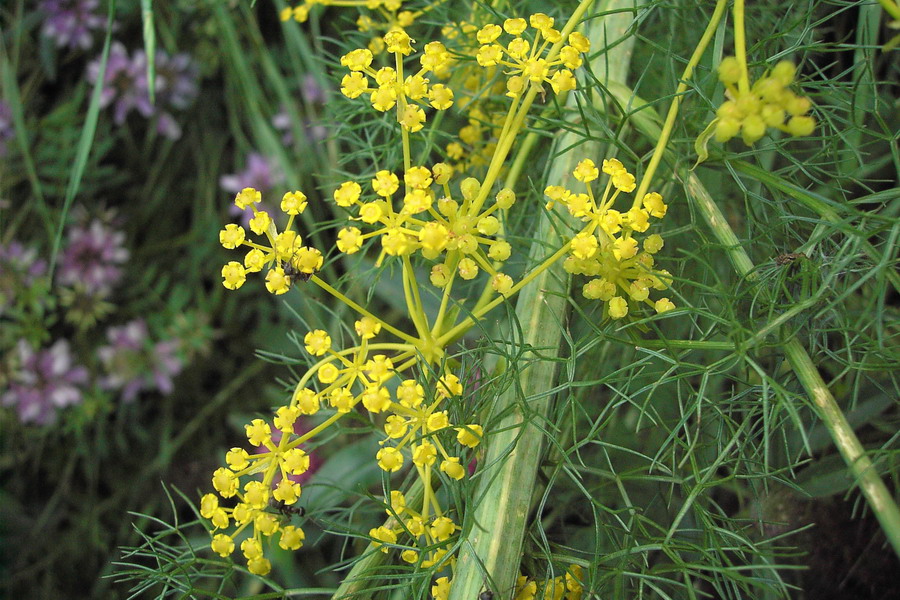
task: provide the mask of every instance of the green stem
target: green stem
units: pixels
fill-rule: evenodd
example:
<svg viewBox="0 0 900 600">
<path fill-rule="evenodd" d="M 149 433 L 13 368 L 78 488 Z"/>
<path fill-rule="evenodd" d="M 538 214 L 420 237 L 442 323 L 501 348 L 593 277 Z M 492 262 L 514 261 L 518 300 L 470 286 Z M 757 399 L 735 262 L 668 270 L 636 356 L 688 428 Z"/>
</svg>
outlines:
<svg viewBox="0 0 900 600">
<path fill-rule="evenodd" d="M 900 511 L 893 497 L 885 485 L 856 435 L 818 371 L 805 348 L 795 338 L 785 344 L 785 354 L 793 370 L 812 401 L 838 449 L 881 525 L 896 554 L 900 557 Z M 682 170 L 680 176 L 685 183 L 688 194 L 721 244 L 726 247 L 729 258 L 738 274 L 748 279 L 755 279 L 758 275 L 750 258 L 743 249 L 725 217 L 696 175 Z"/>
<path fill-rule="evenodd" d="M 744 18 L 744 0 L 735 0 L 733 9 L 734 21 L 735 52 L 737 61 L 740 66 L 740 78 L 738 82 L 739 89 L 741 93 L 746 93 L 750 91 L 749 78 L 749 72 L 747 64 L 745 31 Z"/>
<path fill-rule="evenodd" d="M 656 145 L 645 173 L 642 178 L 634 198 L 634 206 L 638 207 L 651 184 L 652 179 L 659 164 L 662 159 L 677 116 L 682 97 L 686 90 L 694 69 L 699 62 L 708 44 L 713 37 L 727 5 L 727 0 L 718 0 L 712 16 L 700 40 L 682 74 L 681 79 L 671 103 L 662 131 Z"/>
<path fill-rule="evenodd" d="M 390 558 L 390 554 L 383 552 L 374 545 L 370 545 L 366 553 L 356 561 L 351 569 L 333 595 L 332 600 L 352 599 L 357 600 L 366 600 L 371 598 L 378 592 L 378 588 L 373 585 L 372 579 L 386 562 Z M 422 503 L 424 496 L 424 487 L 421 479 L 416 479 L 405 494 L 408 506 L 415 506 Z M 395 517 L 388 517 L 383 526 L 391 528 L 397 525 Z"/>
<path fill-rule="evenodd" d="M 414 345 L 418 343 L 418 339 L 392 326 L 381 319 L 347 297 L 315 275 L 309 279 L 325 291 L 363 316 L 367 316 L 381 323 L 382 327 L 396 336 Z"/>
<path fill-rule="evenodd" d="M 783 192 L 817 214 L 825 221 L 832 225 L 839 226 L 846 224 L 846 218 L 842 218 L 836 208 L 832 208 L 831 203 L 828 199 L 786 181 L 774 173 L 759 168 L 744 161 L 729 161 L 729 165 L 733 166 L 738 171 L 750 175 L 755 179 Z M 853 228 L 841 227 L 842 232 L 853 235 L 858 235 L 863 249 L 870 258 L 877 264 L 881 259 L 877 250 L 864 235 L 860 235 Z M 896 291 L 900 291 L 900 273 L 893 269 L 888 269 L 884 272 Z"/>
<path fill-rule="evenodd" d="M 498 598 L 511 598 L 522 558 L 523 544 L 543 450 L 543 423 L 547 417 L 556 377 L 556 362 L 568 307 L 569 278 L 557 259 L 544 268 L 537 268 L 532 280 L 521 289 L 516 305 L 516 314 L 520 323 L 525 348 L 541 348 L 541 360 L 523 360 L 514 384 L 500 394 L 494 404 L 493 413 L 502 416 L 486 430 L 484 465 L 489 465 L 480 475 L 474 515 L 466 515 L 463 537 L 451 588 L 450 600 L 473 600 L 487 587 Z M 600 152 L 596 142 L 585 143 L 579 134 L 563 129 L 557 137 L 548 183 L 566 183 L 570 178 L 575 165 L 585 156 L 596 156 Z M 588 35 L 594 47 L 602 46 L 605 38 L 616 40 L 624 38 L 633 21 L 633 2 L 620 0 L 605 0 L 597 11 L 607 15 L 591 21 Z M 559 220 L 575 218 L 544 212 L 540 218 L 531 251 L 532 262 L 544 255 L 548 243 L 558 242 L 564 255 L 569 245 L 558 239 Z M 626 75 L 633 37 L 606 54 L 597 55 L 596 61 L 608 61 L 612 71 Z M 574 109 L 566 115 L 570 119 L 580 118 Z M 610 72 L 595 64 L 594 73 Z M 571 106 L 575 105 L 575 94 L 568 99 Z M 519 390 L 526 390 L 527 398 L 521 398 Z M 483 307 L 487 311 L 499 298 Z"/>
<path fill-rule="evenodd" d="M 883 9 L 894 19 L 900 19 L 900 5 L 890 0 L 878 0 Z"/>
</svg>

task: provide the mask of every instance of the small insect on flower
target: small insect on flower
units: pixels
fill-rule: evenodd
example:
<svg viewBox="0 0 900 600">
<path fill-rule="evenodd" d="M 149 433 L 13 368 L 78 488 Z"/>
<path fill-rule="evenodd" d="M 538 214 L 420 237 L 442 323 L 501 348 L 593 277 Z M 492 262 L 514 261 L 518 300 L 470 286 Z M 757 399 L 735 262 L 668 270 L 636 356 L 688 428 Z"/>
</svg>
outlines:
<svg viewBox="0 0 900 600">
<path fill-rule="evenodd" d="M 478 600 L 493 600 L 494 596 L 493 592 L 489 590 L 488 590 L 481 592 L 478 597 Z"/>
<path fill-rule="evenodd" d="M 291 283 L 298 281 L 307 282 L 312 277 L 312 273 L 304 272 L 298 269 L 294 264 L 294 259 L 292 256 L 292 259 L 287 261 L 282 260 L 280 263 L 286 277 L 288 277 Z"/>
<path fill-rule="evenodd" d="M 303 517 L 305 514 L 305 508 L 301 507 L 296 507 L 287 505 L 284 500 L 275 500 L 274 497 L 269 499 L 269 506 L 284 516 L 289 518 L 293 516 Z"/>
</svg>

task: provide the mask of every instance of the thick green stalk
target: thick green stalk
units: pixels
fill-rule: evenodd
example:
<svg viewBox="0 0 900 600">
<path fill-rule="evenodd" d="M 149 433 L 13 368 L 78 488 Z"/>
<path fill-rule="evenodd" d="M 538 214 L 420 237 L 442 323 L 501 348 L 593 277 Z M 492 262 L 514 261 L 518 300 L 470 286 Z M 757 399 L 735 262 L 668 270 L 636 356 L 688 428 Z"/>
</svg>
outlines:
<svg viewBox="0 0 900 600">
<path fill-rule="evenodd" d="M 536 474 L 541 462 L 544 428 L 556 379 L 556 362 L 567 312 L 568 276 L 558 261 L 521 290 L 516 303 L 516 314 L 522 329 L 524 346 L 540 349 L 540 357 L 518 371 L 516 382 L 496 399 L 493 414 L 504 415 L 487 434 L 483 468 L 476 493 L 474 515 L 469 516 L 453 578 L 450 600 L 472 600 L 488 589 L 499 599 L 512 597 L 522 557 L 523 543 L 534 493 Z M 564 185 L 572 181 L 573 167 L 584 158 L 599 160 L 599 144 L 583 142 L 579 133 L 563 132 L 556 139 L 555 149 L 567 149 L 555 155 L 547 183 Z M 624 37 L 633 21 L 633 2 L 607 0 L 600 5 L 597 12 L 611 12 L 606 17 L 594 19 L 587 34 L 594 48 L 600 48 Z M 597 57 L 593 66 L 594 73 L 616 80 L 624 80 L 630 61 L 632 44 L 630 40 L 615 46 L 613 50 Z M 562 212 L 543 214 L 534 233 L 535 241 L 531 250 L 531 261 L 538 262 L 547 254 L 547 244 L 562 245 L 558 232 Z M 573 109 L 568 116 L 577 120 L 579 112 Z M 566 105 L 576 107 L 574 93 Z"/>
<path fill-rule="evenodd" d="M 891 494 L 885 485 L 856 435 L 815 366 L 808 353 L 797 339 L 793 339 L 784 345 L 785 354 L 791 366 L 813 403 L 839 451 L 881 525 L 895 552 L 900 556 L 900 510 Z M 756 277 L 752 261 L 743 249 L 728 222 L 696 175 L 682 170 L 680 175 L 685 183 L 688 194 L 721 244 L 723 244 L 737 273 L 748 279 Z"/>
<path fill-rule="evenodd" d="M 388 561 L 390 554 L 382 552 L 372 544 L 363 556 L 356 561 L 351 569 L 333 595 L 332 600 L 352 599 L 357 600 L 366 600 L 372 597 L 384 582 L 384 578 L 380 575 L 380 570 Z M 415 506 L 421 504 L 424 494 L 424 487 L 420 478 L 416 480 L 405 494 L 408 505 Z M 395 517 L 390 517 L 384 523 L 384 527 L 392 527 L 396 525 Z"/>
</svg>

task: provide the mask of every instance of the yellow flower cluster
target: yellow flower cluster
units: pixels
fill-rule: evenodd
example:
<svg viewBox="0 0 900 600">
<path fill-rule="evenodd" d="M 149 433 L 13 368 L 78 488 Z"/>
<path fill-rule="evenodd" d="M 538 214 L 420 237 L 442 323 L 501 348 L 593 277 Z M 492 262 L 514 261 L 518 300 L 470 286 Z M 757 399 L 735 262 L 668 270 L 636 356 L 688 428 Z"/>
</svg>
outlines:
<svg viewBox="0 0 900 600">
<path fill-rule="evenodd" d="M 507 95 L 513 98 L 521 96 L 530 86 L 540 88 L 545 82 L 550 84 L 555 93 L 575 89 L 576 82 L 572 71 L 583 64 L 582 55 L 590 51 L 590 42 L 584 35 L 574 32 L 569 35 L 566 43 L 557 52 L 556 47 L 563 42 L 561 33 L 553 27 L 554 19 L 542 13 L 531 14 L 528 23 L 522 18 L 507 19 L 502 26 L 494 24 L 485 25 L 475 34 L 480 46 L 476 54 L 476 61 L 483 67 L 505 66 L 511 74 L 507 80 Z M 511 42 L 499 43 L 504 34 L 512 36 Z M 529 23 L 533 31 L 528 30 Z"/>
<path fill-rule="evenodd" d="M 353 50 L 341 57 L 341 64 L 349 69 L 350 73 L 344 76 L 341 82 L 341 92 L 347 97 L 352 99 L 368 93 L 372 107 L 383 113 L 397 106 L 397 120 L 406 131 L 417 132 L 425 125 L 425 114 L 421 106 L 429 106 L 437 110 L 445 110 L 452 106 L 454 98 L 453 91 L 444 84 L 432 84 L 425 76 L 429 73 L 437 74 L 448 69 L 452 60 L 450 54 L 441 42 L 427 43 L 419 60 L 421 67 L 415 74 L 403 77 L 403 58 L 411 54 L 413 41 L 403 30 L 392 30 L 384 36 L 387 50 L 396 56 L 395 67 L 382 67 L 376 71 L 371 65 L 374 59 L 372 51 L 368 49 Z"/>
<path fill-rule="evenodd" d="M 374 544 L 384 552 L 388 552 L 389 548 L 386 544 L 397 544 L 399 539 L 407 532 L 412 539 L 412 548 L 407 547 L 400 555 L 402 560 L 411 564 L 418 564 L 423 568 L 429 568 L 439 563 L 446 555 L 448 551 L 443 545 L 451 538 L 458 529 L 456 523 L 449 517 L 437 514 L 432 517 L 429 513 L 417 511 L 407 505 L 405 496 L 400 491 L 391 491 L 390 499 L 386 499 L 386 513 L 393 517 L 394 527 L 381 526 L 370 530 L 369 534 Z M 430 502 L 423 504 L 423 511 L 430 509 Z"/>
<path fill-rule="evenodd" d="M 386 48 L 386 44 L 384 34 L 394 30 L 404 31 L 415 23 L 416 19 L 420 17 L 424 11 L 414 11 L 406 10 L 400 11 L 401 4 L 400 0 L 394 0 L 381 5 L 376 12 L 377 18 L 373 18 L 368 15 L 360 15 L 356 22 L 358 30 L 362 33 L 375 33 L 376 35 L 369 40 L 368 49 L 375 55 L 381 54 Z"/>
<path fill-rule="evenodd" d="M 448 160 L 456 172 L 464 172 L 473 173 L 488 166 L 497 146 L 497 140 L 502 128 L 505 117 L 503 111 L 489 110 L 486 114 L 482 107 L 486 104 L 485 99 L 468 105 L 466 112 L 467 123 L 459 129 L 457 141 L 450 142 L 445 149 Z M 506 171 L 505 167 L 501 173 Z"/>
<path fill-rule="evenodd" d="M 303 3 L 294 7 L 286 7 L 280 11 L 280 17 L 282 21 L 288 21 L 292 19 L 298 22 L 304 22 L 308 19 L 311 8 L 316 5 L 349 7 L 352 6 L 364 7 L 373 10 L 382 10 L 387 11 L 394 15 L 399 19 L 397 12 L 402 4 L 402 0 L 304 0 Z M 409 19 L 409 23 L 412 24 L 412 19 Z M 408 19 L 404 15 L 403 19 Z"/>
<path fill-rule="evenodd" d="M 344 351 L 334 351 L 331 338 L 324 330 L 313 330 L 304 335 L 304 349 L 318 361 L 297 385 L 290 403 L 276 411 L 273 423 L 282 434 L 279 443 L 273 443 L 271 426 L 260 418 L 245 426 L 249 445 L 268 449 L 254 456 L 237 447 L 225 454 L 227 466 L 214 471 L 212 483 L 219 496 L 208 494 L 201 499 L 201 514 L 213 524 L 212 549 L 224 557 L 234 552 L 236 537 L 252 525 L 253 534 L 240 545 L 251 572 L 262 575 L 268 572 L 271 565 L 264 555 L 264 540 L 280 533 L 279 544 L 284 549 L 298 549 L 304 538 L 303 530 L 283 523 L 271 507 L 291 506 L 300 498 L 301 488 L 288 477 L 302 474 L 309 469 L 309 458 L 299 446 L 362 404 L 371 417 L 380 421 L 385 437 L 375 457 L 380 468 L 389 473 L 399 471 L 409 460 L 425 484 L 425 499 L 419 511 L 407 506 L 402 493 L 392 493 L 390 513 L 399 519 L 396 529 L 381 527 L 369 532 L 374 542 L 386 552 L 404 531 L 413 535 L 413 544 L 428 551 L 408 547 L 400 556 L 408 562 L 431 566 L 447 552 L 436 547 L 455 533 L 457 526 L 444 512 L 432 486 L 443 476 L 460 481 L 467 473 L 458 453 L 450 451 L 454 448 L 475 448 L 480 443 L 483 431 L 478 424 L 451 424 L 445 400 L 462 395 L 462 384 L 457 376 L 447 371 L 431 384 L 408 378 L 390 386 L 401 370 L 417 363 L 415 349 L 390 356 L 376 351 L 398 345 L 370 343 L 381 332 L 382 324 L 375 318 L 363 317 L 354 323 L 359 345 Z M 294 425 L 299 417 L 319 414 L 326 405 L 332 414 L 321 426 L 301 436 L 294 435 Z M 229 508 L 220 504 L 220 499 L 238 498 L 235 506 Z M 214 533 L 228 528 L 233 522 L 238 528 L 232 533 Z M 395 365 L 395 361 L 406 361 L 405 366 Z"/>
<path fill-rule="evenodd" d="M 578 565 L 571 565 L 564 575 L 544 580 L 533 580 L 521 574 L 517 580 L 513 600 L 534 600 L 539 597 L 548 600 L 581 600 L 583 593 L 583 575 L 582 568 Z M 436 600 L 448 600 L 452 580 L 447 577 L 437 578 L 431 589 L 432 596 Z"/>
<path fill-rule="evenodd" d="M 387 170 L 379 171 L 371 181 L 375 199 L 361 201 L 362 187 L 354 182 L 345 182 L 334 192 L 334 201 L 343 208 L 358 207 L 358 220 L 380 227 L 364 234 L 358 227 L 345 227 L 339 231 L 337 244 L 340 251 L 349 254 L 357 252 L 367 238 L 381 237 L 382 256 L 407 256 L 417 252 L 430 261 L 443 257 L 443 262 L 434 266 L 431 273 L 431 283 L 440 288 L 446 287 L 457 274 L 465 280 L 474 279 L 482 269 L 491 275 L 494 290 L 504 295 L 512 288 L 513 282 L 509 276 L 497 271 L 491 261 L 502 263 L 511 255 L 511 246 L 504 240 L 495 238 L 502 228 L 497 213 L 514 205 L 516 197 L 512 189 L 504 188 L 497 193 L 493 204 L 483 210 L 475 201 L 480 191 L 480 183 L 474 177 L 461 181 L 458 195 L 455 200 L 448 184 L 453 169 L 444 163 L 438 163 L 430 170 L 421 166 L 412 167 L 404 173 L 404 181 L 406 192 L 399 207 L 395 209 L 393 197 L 400 185 L 399 177 Z M 432 185 L 442 186 L 443 196 L 436 200 Z"/>
<path fill-rule="evenodd" d="M 674 304 L 666 297 L 653 302 L 649 299 L 650 289 L 661 290 L 666 289 L 671 278 L 667 271 L 654 269 L 653 255 L 663 247 L 663 239 L 657 233 L 644 238 L 641 251 L 635 234 L 646 232 L 650 225 L 650 217 L 663 218 L 668 208 L 660 194 L 653 192 L 647 194 L 626 213 L 611 208 L 620 194 L 633 192 L 636 187 L 635 177 L 616 159 L 603 160 L 602 172 L 609 177 L 602 197 L 598 201 L 589 184 L 600 177 L 600 170 L 589 158 L 578 163 L 573 173 L 575 178 L 585 184 L 587 193 L 575 193 L 561 186 L 547 186 L 545 194 L 550 200 L 547 208 L 552 208 L 556 202 L 564 205 L 572 216 L 587 224 L 570 242 L 570 255 L 563 264 L 566 272 L 594 277 L 581 289 L 585 298 L 605 301 L 604 314 L 614 319 L 624 318 L 629 312 L 629 302 L 649 304 L 659 313 L 674 309 Z"/>
<path fill-rule="evenodd" d="M 266 448 L 262 452 L 252 455 L 242 448 L 232 448 L 224 457 L 228 466 L 219 468 L 213 473 L 212 482 L 218 495 L 210 493 L 203 496 L 200 509 L 201 515 L 212 522 L 213 528 L 212 550 L 225 558 L 235 551 L 235 540 L 248 528 L 253 532 L 241 542 L 240 548 L 252 573 L 265 576 L 271 569 L 270 561 L 264 556 L 264 541 L 277 537 L 280 548 L 293 551 L 301 547 L 306 535 L 301 528 L 287 524 L 275 507 L 291 506 L 297 502 L 301 493 L 301 485 L 292 481 L 289 477 L 301 475 L 309 469 L 309 457 L 299 446 L 301 439 L 293 438 L 294 424 L 301 412 L 295 406 L 284 406 L 277 411 L 274 422 L 281 435 L 279 443 L 273 442 L 271 425 L 259 418 L 244 426 L 250 446 Z M 233 508 L 221 505 L 221 499 L 236 499 Z M 233 523 L 236 529 L 229 533 L 214 533 L 229 528 Z"/>
<path fill-rule="evenodd" d="M 323 257 L 317 249 L 303 245 L 301 236 L 292 229 L 294 218 L 305 210 L 307 203 L 306 196 L 300 191 L 289 192 L 284 195 L 281 202 L 281 210 L 289 216 L 287 224 L 283 231 L 278 231 L 271 216 L 256 206 L 261 200 L 261 193 L 253 188 L 245 188 L 235 197 L 235 204 L 243 210 L 252 210 L 254 216 L 249 220 L 249 228 L 254 234 L 267 236 L 268 246 L 247 240 L 245 228 L 231 223 L 219 232 L 220 244 L 227 249 L 234 249 L 245 245 L 251 249 L 244 257 L 243 262 L 231 261 L 222 267 L 223 285 L 229 290 L 239 289 L 245 282 L 247 273 L 257 272 L 269 267 L 266 277 L 266 287 L 272 294 L 282 294 L 288 291 L 293 281 L 309 277 L 323 265 Z"/>
<path fill-rule="evenodd" d="M 811 134 L 815 127 L 815 120 L 807 114 L 812 106 L 809 98 L 799 96 L 788 89 L 795 79 L 796 67 L 790 61 L 781 61 L 771 71 L 752 85 L 738 85 L 745 76 L 737 58 L 727 56 L 720 64 L 718 70 L 719 80 L 726 85 L 728 99 L 717 110 L 717 121 L 715 125 L 715 136 L 717 141 L 726 142 L 740 133 L 745 144 L 750 146 L 763 137 L 770 126 L 794 136 L 805 136 Z"/>
</svg>

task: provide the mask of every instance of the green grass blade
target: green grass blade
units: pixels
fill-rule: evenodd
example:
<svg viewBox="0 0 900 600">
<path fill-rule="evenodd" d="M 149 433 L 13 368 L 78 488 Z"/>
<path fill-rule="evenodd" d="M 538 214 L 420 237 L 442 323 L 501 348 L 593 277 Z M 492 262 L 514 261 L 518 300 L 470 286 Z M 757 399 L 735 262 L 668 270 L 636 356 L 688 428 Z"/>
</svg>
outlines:
<svg viewBox="0 0 900 600">
<path fill-rule="evenodd" d="M 141 11 L 143 30 L 144 47 L 147 58 L 147 66 L 146 64 L 148 83 L 149 97 L 151 104 L 155 104 L 155 67 L 156 39 L 154 23 L 154 14 L 152 4 L 152 0 L 141 0 Z"/>
<path fill-rule="evenodd" d="M 74 163 L 71 170 L 52 250 L 49 269 L 49 275 L 52 279 L 61 242 L 67 214 L 78 191 L 89 156 L 97 126 L 100 108 L 101 93 L 104 85 L 104 79 L 111 43 L 112 31 L 116 9 L 116 0 L 110 0 L 109 4 L 106 35 L 104 41 L 97 78 L 91 97 L 85 121 L 79 141 Z"/>
</svg>

